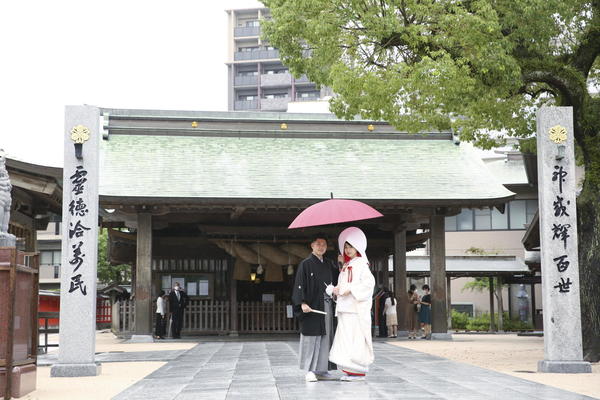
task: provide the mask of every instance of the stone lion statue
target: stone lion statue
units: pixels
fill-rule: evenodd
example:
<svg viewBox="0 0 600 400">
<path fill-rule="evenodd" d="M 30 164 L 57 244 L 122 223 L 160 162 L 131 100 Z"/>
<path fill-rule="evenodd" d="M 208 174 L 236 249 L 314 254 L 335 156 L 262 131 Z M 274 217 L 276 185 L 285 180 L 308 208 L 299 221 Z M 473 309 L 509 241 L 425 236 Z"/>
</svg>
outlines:
<svg viewBox="0 0 600 400">
<path fill-rule="evenodd" d="M 11 185 L 6 167 L 6 158 L 4 150 L 0 149 L 0 246 L 9 246 L 14 245 L 15 236 L 8 234 L 11 205 L 12 201 L 11 196 L 12 185 Z"/>
</svg>

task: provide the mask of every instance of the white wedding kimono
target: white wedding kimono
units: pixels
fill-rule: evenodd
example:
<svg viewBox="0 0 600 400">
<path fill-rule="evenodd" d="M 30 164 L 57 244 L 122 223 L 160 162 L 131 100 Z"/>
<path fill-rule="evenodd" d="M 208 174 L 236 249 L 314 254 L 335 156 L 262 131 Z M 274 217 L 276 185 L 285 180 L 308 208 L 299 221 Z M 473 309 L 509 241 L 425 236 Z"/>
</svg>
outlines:
<svg viewBox="0 0 600 400">
<path fill-rule="evenodd" d="M 329 359 L 333 363 L 337 364 L 338 368 L 346 372 L 364 374 L 368 371 L 368 367 L 374 360 L 371 331 L 371 317 L 372 297 L 375 284 L 375 280 L 369 268 L 368 261 L 363 257 L 356 257 L 343 267 L 338 279 L 338 286 L 340 294 L 337 298 L 336 315 L 338 323 Z"/>
</svg>

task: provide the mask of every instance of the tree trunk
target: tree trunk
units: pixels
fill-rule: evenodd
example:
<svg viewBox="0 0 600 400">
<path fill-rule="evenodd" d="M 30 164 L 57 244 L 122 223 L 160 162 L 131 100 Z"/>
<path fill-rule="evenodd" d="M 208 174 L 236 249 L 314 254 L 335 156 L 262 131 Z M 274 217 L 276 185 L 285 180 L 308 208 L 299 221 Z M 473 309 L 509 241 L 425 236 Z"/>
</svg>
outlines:
<svg viewBox="0 0 600 400">
<path fill-rule="evenodd" d="M 590 166 L 586 165 L 586 181 L 577 202 L 579 246 L 580 289 L 581 302 L 583 347 L 584 359 L 590 362 L 598 362 L 600 358 L 600 296 L 597 291 L 600 286 L 600 193 L 598 185 L 593 183 L 595 177 L 588 177 L 588 173 L 594 171 L 593 168 L 598 166 L 593 164 Z"/>
</svg>

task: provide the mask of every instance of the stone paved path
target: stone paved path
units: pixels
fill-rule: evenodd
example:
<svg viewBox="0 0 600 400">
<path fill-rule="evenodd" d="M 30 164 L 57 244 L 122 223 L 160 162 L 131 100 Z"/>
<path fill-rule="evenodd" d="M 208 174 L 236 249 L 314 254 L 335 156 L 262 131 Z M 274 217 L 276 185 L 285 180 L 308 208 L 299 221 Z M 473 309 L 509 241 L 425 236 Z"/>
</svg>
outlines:
<svg viewBox="0 0 600 400">
<path fill-rule="evenodd" d="M 117 400 L 183 400 L 256 399 L 260 400 L 289 399 L 317 400 L 391 399 L 406 400 L 410 399 L 467 400 L 491 399 L 532 400 L 583 400 L 592 398 L 446 359 L 383 343 L 374 343 L 376 358 L 366 382 L 323 381 L 314 383 L 304 383 L 304 375 L 297 367 L 298 342 L 266 342 L 216 342 L 202 343 L 187 351 L 113 398 Z"/>
</svg>

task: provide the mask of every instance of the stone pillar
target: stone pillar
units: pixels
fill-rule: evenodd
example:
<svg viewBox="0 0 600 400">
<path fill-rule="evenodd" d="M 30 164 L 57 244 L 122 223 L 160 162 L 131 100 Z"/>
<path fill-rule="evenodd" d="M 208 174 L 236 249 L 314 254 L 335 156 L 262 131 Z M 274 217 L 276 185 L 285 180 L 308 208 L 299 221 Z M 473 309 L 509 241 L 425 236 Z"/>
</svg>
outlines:
<svg viewBox="0 0 600 400">
<path fill-rule="evenodd" d="M 432 308 L 431 312 L 432 322 L 432 339 L 445 340 L 452 340 L 452 335 L 448 333 L 447 318 L 446 278 L 445 251 L 445 220 L 443 215 L 434 215 L 430 217 L 430 260 L 431 290 Z"/>
<path fill-rule="evenodd" d="M 404 225 L 396 229 L 394 233 L 394 268 L 393 272 L 394 282 L 394 291 L 397 301 L 397 308 L 398 331 L 397 333 L 398 337 L 408 337 L 407 318 L 408 309 L 407 296 L 407 287 L 406 283 L 407 279 L 406 266 L 406 231 Z"/>
<path fill-rule="evenodd" d="M 492 332 L 496 331 L 495 320 L 494 307 L 495 309 L 494 302 L 494 282 L 493 277 L 489 277 L 488 279 L 489 285 L 489 304 L 490 326 L 490 331 Z"/>
<path fill-rule="evenodd" d="M 51 369 L 51 377 L 95 376 L 101 373 L 101 366 L 95 362 L 96 304 L 98 221 L 98 195 L 99 145 L 101 138 L 99 131 L 100 111 L 97 107 L 87 106 L 67 106 L 65 112 L 62 218 L 62 254 L 59 338 L 60 343 L 58 361 Z"/>
<path fill-rule="evenodd" d="M 451 277 L 447 275 L 446 279 L 447 299 L 447 323 L 448 330 L 452 329 L 452 319 L 451 288 Z"/>
<path fill-rule="evenodd" d="M 498 275 L 497 280 L 496 293 L 497 297 L 497 301 L 498 323 L 498 329 L 499 333 L 504 331 L 503 326 L 503 288 L 502 277 Z"/>
<path fill-rule="evenodd" d="M 116 297 L 117 297 L 114 291 L 111 295 L 111 330 L 116 336 L 120 331 L 120 301 L 117 301 Z"/>
<path fill-rule="evenodd" d="M 538 372 L 570 373 L 592 372 L 590 364 L 583 359 L 581 322 L 576 203 L 576 187 L 573 120 L 572 107 L 542 107 L 537 113 L 538 188 L 542 282 L 542 291 L 544 310 L 544 360 L 538 363 Z"/>
<path fill-rule="evenodd" d="M 151 267 L 152 255 L 152 214 L 145 212 L 141 212 L 137 214 L 137 244 L 136 267 L 135 290 L 135 333 L 130 340 L 133 342 L 152 342 L 152 298 L 151 281 L 152 271 Z"/>
</svg>

